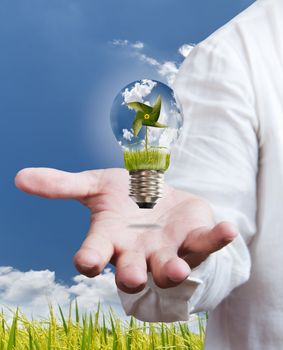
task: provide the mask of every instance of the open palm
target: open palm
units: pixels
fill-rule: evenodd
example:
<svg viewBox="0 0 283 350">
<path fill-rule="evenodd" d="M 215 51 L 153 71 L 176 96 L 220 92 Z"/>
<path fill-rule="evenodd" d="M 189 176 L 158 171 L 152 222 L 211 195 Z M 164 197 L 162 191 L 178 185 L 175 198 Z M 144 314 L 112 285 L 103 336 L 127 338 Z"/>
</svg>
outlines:
<svg viewBox="0 0 283 350">
<path fill-rule="evenodd" d="M 169 186 L 165 186 L 164 198 L 160 200 L 154 209 L 139 209 L 135 203 L 128 197 L 128 173 L 122 169 L 95 170 L 78 173 L 69 173 L 53 169 L 43 168 L 28 168 L 20 171 L 17 175 L 15 180 L 17 187 L 26 192 L 49 198 L 59 198 L 76 199 L 90 209 L 91 217 L 90 229 L 85 240 L 73 259 L 79 272 L 89 277 L 93 277 L 101 273 L 106 265 L 110 262 L 116 266 L 116 283 L 119 288 L 128 293 L 135 293 L 142 290 L 147 280 L 147 271 L 151 272 L 155 282 L 160 288 L 167 288 L 175 286 L 183 281 L 190 273 L 190 269 L 197 266 L 212 253 L 220 249 L 232 241 L 238 233 L 230 223 L 224 222 L 215 225 L 212 213 L 208 204 L 202 199 L 190 193 L 177 190 Z"/>
</svg>

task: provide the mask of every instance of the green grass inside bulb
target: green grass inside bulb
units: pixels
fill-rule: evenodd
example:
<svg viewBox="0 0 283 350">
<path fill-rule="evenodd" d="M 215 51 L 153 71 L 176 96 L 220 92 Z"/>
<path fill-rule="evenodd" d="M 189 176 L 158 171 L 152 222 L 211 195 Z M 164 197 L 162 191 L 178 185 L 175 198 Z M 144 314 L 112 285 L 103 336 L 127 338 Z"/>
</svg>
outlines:
<svg viewBox="0 0 283 350">
<path fill-rule="evenodd" d="M 156 170 L 165 172 L 168 168 L 170 163 L 170 154 L 163 151 L 158 150 L 154 149 L 149 149 L 147 150 L 129 151 L 125 151 L 124 154 L 125 167 L 128 171 L 143 170 Z"/>
</svg>

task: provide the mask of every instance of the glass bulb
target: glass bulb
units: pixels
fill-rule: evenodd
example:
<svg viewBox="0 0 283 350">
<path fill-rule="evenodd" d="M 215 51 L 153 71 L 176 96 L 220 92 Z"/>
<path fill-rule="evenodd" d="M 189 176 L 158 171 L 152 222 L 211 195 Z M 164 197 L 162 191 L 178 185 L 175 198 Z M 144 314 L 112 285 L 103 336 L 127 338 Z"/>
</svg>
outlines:
<svg viewBox="0 0 283 350">
<path fill-rule="evenodd" d="M 163 174 L 168 169 L 170 162 L 170 151 L 171 147 L 178 138 L 183 124 L 183 117 L 179 105 L 178 105 L 172 89 L 166 85 L 156 80 L 143 79 L 139 81 L 135 81 L 129 84 L 121 90 L 115 98 L 111 110 L 111 124 L 113 132 L 118 142 L 121 146 L 124 152 L 125 168 L 130 172 L 130 196 L 137 204 L 141 208 L 153 208 L 157 200 L 162 197 Z"/>
</svg>

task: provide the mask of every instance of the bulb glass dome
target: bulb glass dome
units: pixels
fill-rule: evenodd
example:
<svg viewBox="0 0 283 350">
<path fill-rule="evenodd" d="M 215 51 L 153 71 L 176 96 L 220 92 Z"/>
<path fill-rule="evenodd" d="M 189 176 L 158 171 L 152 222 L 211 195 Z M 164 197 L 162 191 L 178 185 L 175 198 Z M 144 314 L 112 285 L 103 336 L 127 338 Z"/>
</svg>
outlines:
<svg viewBox="0 0 283 350">
<path fill-rule="evenodd" d="M 129 84 L 120 91 L 114 100 L 111 111 L 111 124 L 113 132 L 118 142 L 122 147 L 124 151 L 125 161 L 125 165 L 128 170 L 148 169 L 165 170 L 168 168 L 170 159 L 170 148 L 178 138 L 183 124 L 183 118 L 172 89 L 159 81 L 144 79 L 139 81 L 135 81 Z"/>
</svg>

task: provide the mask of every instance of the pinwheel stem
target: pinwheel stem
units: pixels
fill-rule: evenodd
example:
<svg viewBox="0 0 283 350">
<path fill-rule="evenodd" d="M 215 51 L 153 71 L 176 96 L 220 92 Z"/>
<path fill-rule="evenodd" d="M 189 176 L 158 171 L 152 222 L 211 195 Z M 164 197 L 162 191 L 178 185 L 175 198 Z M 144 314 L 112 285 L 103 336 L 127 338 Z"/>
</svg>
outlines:
<svg viewBox="0 0 283 350">
<path fill-rule="evenodd" d="M 147 152 L 148 149 L 148 126 L 146 126 L 145 141 L 145 148 Z"/>
</svg>

